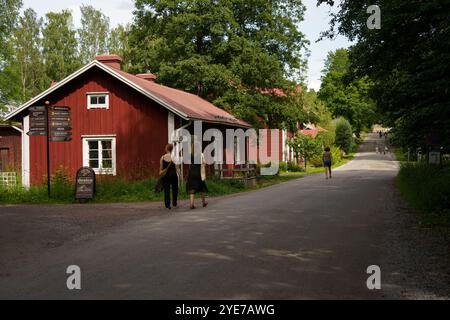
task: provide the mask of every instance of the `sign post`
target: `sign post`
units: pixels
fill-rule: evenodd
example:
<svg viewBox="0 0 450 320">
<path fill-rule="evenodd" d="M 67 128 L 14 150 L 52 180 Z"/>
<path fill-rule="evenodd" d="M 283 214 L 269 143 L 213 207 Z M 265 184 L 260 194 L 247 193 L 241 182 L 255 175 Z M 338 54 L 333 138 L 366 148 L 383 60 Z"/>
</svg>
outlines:
<svg viewBox="0 0 450 320">
<path fill-rule="evenodd" d="M 27 134 L 30 136 L 46 136 L 47 166 L 47 177 L 48 197 L 50 197 L 51 190 L 50 171 L 50 142 L 67 142 L 72 140 L 70 117 L 70 107 L 62 106 L 55 106 L 51 107 L 47 106 L 34 106 L 29 108 L 30 114 L 30 128 Z M 50 104 L 47 101 L 46 104 Z"/>
</svg>

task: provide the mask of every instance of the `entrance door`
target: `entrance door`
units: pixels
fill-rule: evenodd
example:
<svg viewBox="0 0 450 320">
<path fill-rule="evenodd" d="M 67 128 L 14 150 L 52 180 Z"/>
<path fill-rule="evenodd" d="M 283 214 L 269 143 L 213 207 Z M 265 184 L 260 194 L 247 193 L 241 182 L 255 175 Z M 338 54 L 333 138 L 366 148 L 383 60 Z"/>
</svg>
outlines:
<svg viewBox="0 0 450 320">
<path fill-rule="evenodd" d="M 1 148 L 0 151 L 0 172 L 5 171 L 7 170 L 7 166 L 9 161 L 9 148 Z"/>
</svg>

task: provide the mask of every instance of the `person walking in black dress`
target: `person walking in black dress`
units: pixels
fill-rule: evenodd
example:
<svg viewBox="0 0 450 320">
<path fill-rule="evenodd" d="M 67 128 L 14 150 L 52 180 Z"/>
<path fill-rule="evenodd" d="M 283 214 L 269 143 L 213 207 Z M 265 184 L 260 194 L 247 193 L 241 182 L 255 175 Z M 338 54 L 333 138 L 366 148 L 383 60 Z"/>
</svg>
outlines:
<svg viewBox="0 0 450 320">
<path fill-rule="evenodd" d="M 178 176 L 175 164 L 172 159 L 171 153 L 173 149 L 173 144 L 168 144 L 165 149 L 166 153 L 161 157 L 160 162 L 160 175 L 164 174 L 162 181 L 164 189 L 164 200 L 166 209 L 171 209 L 171 203 L 170 192 L 172 188 L 172 203 L 173 207 L 177 207 L 178 189 Z"/>
<path fill-rule="evenodd" d="M 188 175 L 186 189 L 190 197 L 190 209 L 195 209 L 194 202 L 196 192 L 201 194 L 202 204 L 204 208 L 208 204 L 205 199 L 205 195 L 208 191 L 206 183 L 206 165 L 203 153 L 201 153 L 200 158 L 200 163 L 195 164 L 195 158 L 192 154 Z M 201 147 L 199 147 L 195 150 L 201 150 Z"/>
</svg>

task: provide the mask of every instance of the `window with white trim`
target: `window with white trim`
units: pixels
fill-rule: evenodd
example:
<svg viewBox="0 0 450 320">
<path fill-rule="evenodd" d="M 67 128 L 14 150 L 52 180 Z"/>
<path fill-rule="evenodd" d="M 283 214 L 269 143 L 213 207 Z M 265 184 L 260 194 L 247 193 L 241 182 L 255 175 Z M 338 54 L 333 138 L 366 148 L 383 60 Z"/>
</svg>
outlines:
<svg viewBox="0 0 450 320">
<path fill-rule="evenodd" d="M 93 169 L 96 174 L 116 175 L 116 137 L 83 137 L 83 166 L 89 167 Z"/>
<path fill-rule="evenodd" d="M 94 109 L 98 108 L 103 109 L 109 109 L 109 94 L 107 93 L 100 93 L 102 92 L 97 93 L 93 92 L 94 93 L 87 93 L 87 105 L 88 109 Z"/>
</svg>

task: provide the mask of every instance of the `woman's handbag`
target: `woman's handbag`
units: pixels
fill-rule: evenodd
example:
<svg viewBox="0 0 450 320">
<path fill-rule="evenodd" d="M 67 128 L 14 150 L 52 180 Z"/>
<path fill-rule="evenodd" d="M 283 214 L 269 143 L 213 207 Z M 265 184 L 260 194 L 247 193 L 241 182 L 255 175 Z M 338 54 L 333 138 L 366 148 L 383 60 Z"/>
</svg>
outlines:
<svg viewBox="0 0 450 320">
<path fill-rule="evenodd" d="M 170 166 L 174 162 L 170 161 L 169 165 L 164 169 L 161 172 L 157 182 L 154 188 L 155 193 L 161 193 L 164 189 L 163 181 L 162 181 L 165 176 L 166 175 L 168 170 Z"/>
</svg>

